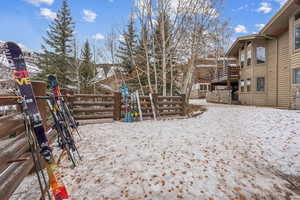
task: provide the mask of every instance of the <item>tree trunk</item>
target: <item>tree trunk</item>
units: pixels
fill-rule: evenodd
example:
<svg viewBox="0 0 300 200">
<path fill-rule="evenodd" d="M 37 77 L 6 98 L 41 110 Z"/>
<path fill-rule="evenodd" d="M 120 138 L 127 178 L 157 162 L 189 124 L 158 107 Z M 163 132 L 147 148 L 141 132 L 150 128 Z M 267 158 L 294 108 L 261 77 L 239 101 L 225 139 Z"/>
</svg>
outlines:
<svg viewBox="0 0 300 200">
<path fill-rule="evenodd" d="M 167 94 L 167 77 L 166 60 L 166 46 L 165 29 L 165 19 L 164 14 L 163 12 L 162 19 L 161 27 L 162 43 L 162 67 L 163 83 L 163 96 L 166 96 Z M 162 5 L 162 9 L 164 9 L 164 5 Z"/>
</svg>

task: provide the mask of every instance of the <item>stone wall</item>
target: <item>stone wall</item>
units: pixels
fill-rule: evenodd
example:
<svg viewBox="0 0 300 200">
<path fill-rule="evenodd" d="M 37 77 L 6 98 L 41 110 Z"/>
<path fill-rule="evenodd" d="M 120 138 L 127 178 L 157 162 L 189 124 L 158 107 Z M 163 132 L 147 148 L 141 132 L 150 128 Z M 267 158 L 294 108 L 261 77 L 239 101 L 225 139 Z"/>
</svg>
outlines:
<svg viewBox="0 0 300 200">
<path fill-rule="evenodd" d="M 230 104 L 232 103 L 231 90 L 213 90 L 215 91 L 208 92 L 206 96 L 206 100 L 207 102 L 218 103 Z"/>
</svg>

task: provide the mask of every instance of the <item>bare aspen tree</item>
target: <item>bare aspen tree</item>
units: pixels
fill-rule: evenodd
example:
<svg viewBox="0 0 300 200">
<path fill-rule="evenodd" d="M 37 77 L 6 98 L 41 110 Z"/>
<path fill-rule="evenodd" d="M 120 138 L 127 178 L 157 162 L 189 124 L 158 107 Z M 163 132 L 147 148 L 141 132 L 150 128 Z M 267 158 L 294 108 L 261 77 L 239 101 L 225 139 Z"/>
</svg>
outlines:
<svg viewBox="0 0 300 200">
<path fill-rule="evenodd" d="M 176 92 L 185 93 L 188 100 L 193 83 L 196 60 L 207 53 L 205 51 L 212 42 L 208 36 L 214 32 L 217 25 L 221 27 L 224 20 L 220 19 L 218 13 L 223 0 L 136 0 L 137 16 L 141 33 L 140 37 L 143 44 L 143 56 L 145 60 L 147 79 L 149 89 L 153 92 L 151 80 L 154 80 L 155 85 L 154 88 L 155 92 L 161 91 L 164 96 L 168 94 L 172 95 L 176 88 Z M 225 36 L 218 33 L 218 37 L 222 38 Z M 186 66 L 180 68 L 178 66 Z M 155 22 L 158 25 L 154 26 Z M 181 69 L 180 73 L 178 69 Z"/>
<path fill-rule="evenodd" d="M 77 93 L 80 93 L 80 83 L 81 85 L 80 80 L 80 60 L 78 56 L 78 44 L 76 39 L 74 39 L 73 42 L 73 66 L 75 67 L 73 67 L 75 71 L 77 86 L 76 84 L 77 89 Z"/>
<path fill-rule="evenodd" d="M 151 75 L 150 68 L 151 70 L 150 62 L 151 64 L 149 52 L 149 44 L 150 22 L 152 15 L 152 1 L 150 0 L 139 0 L 137 3 L 139 8 L 136 13 L 140 23 L 141 29 L 141 39 L 144 51 L 145 58 L 146 62 L 147 74 L 147 80 L 150 93 L 153 93 L 153 90 L 151 80 Z"/>
<path fill-rule="evenodd" d="M 114 66 L 116 64 L 115 59 L 116 52 L 117 48 L 117 36 L 115 30 L 112 28 L 111 32 L 107 34 L 106 38 L 105 39 L 105 47 L 108 52 L 109 52 L 110 60 L 111 64 L 113 65 L 113 72 L 115 79 L 115 89 L 119 88 L 120 86 L 119 80 L 116 73 L 117 69 L 118 68 Z M 124 82 L 124 79 L 122 77 L 122 72 L 120 72 L 120 77 L 121 75 L 122 82 Z"/>
<path fill-rule="evenodd" d="M 181 92 L 186 94 L 187 99 L 189 98 L 191 89 L 193 84 L 193 78 L 195 66 L 195 62 L 199 54 L 201 54 L 201 49 L 205 47 L 205 33 L 211 31 L 214 25 L 216 24 L 218 16 L 217 9 L 217 5 L 221 3 L 221 0 L 189 0 L 192 2 L 191 5 L 194 9 L 193 12 L 189 12 L 185 22 L 184 31 L 185 36 L 183 42 L 181 46 L 185 51 L 184 51 L 188 57 L 188 61 L 187 68 L 183 81 L 183 86 L 182 84 Z"/>
</svg>

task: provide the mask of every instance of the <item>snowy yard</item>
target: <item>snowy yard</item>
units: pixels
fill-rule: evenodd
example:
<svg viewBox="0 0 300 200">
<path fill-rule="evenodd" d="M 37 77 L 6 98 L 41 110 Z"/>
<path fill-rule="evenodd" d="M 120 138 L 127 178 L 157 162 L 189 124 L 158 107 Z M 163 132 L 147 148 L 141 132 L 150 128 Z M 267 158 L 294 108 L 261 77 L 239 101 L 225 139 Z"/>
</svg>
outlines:
<svg viewBox="0 0 300 200">
<path fill-rule="evenodd" d="M 300 175 L 300 112 L 275 109 L 225 105 L 207 104 L 208 111 L 196 118 L 180 120 L 160 121 L 147 121 L 135 123 L 113 123 L 89 125 L 80 128 L 83 139 L 78 142 L 79 151 L 83 156 L 82 164 L 74 169 L 69 168 L 69 162 L 65 161 L 61 169 L 65 175 L 64 179 L 72 199 L 98 200 L 103 199 L 162 199 L 171 200 L 176 199 L 199 200 L 208 199 L 300 199 L 300 196 L 288 189 L 289 184 L 278 175 L 279 171 L 286 174 Z M 19 190 L 28 188 L 32 187 L 23 185 Z M 21 192 L 22 198 L 15 195 L 17 199 L 25 199 Z M 194 101 L 194 103 L 205 103 L 202 101 Z"/>
</svg>

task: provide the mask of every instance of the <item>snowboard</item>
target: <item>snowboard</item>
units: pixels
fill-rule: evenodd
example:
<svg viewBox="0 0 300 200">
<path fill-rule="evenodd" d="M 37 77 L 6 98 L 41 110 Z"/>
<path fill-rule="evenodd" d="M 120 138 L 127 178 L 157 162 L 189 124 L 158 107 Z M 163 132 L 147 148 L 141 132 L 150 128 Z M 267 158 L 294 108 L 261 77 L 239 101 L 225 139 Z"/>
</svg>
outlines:
<svg viewBox="0 0 300 200">
<path fill-rule="evenodd" d="M 28 118 L 29 117 L 31 124 L 33 130 L 40 149 L 40 153 L 46 162 L 46 166 L 48 174 L 50 186 L 53 194 L 56 200 L 67 199 L 68 195 L 65 187 L 61 180 L 59 173 L 57 171 L 57 167 L 51 151 L 42 121 L 42 120 L 37 104 L 29 75 L 22 51 L 18 45 L 12 42 L 7 42 L 4 47 L 6 56 L 10 66 L 14 72 L 13 73 L 13 78 L 14 78 L 19 91 L 20 96 L 23 98 L 23 110 Z"/>
<path fill-rule="evenodd" d="M 131 113 L 131 108 L 129 104 L 130 103 L 129 100 L 129 89 L 127 85 L 124 86 L 120 88 L 121 94 L 122 97 L 125 105 L 125 113 L 124 120 L 122 121 L 127 122 L 133 122 L 133 119 Z"/>
</svg>

